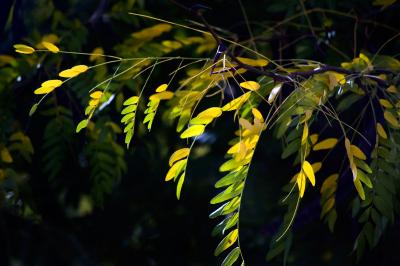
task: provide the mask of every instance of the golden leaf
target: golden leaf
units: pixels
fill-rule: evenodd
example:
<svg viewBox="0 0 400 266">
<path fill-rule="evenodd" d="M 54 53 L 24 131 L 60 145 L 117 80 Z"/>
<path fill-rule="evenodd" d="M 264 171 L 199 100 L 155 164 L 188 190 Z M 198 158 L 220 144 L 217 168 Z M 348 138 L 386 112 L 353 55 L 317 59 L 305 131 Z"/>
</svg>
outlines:
<svg viewBox="0 0 400 266">
<path fill-rule="evenodd" d="M 366 160 L 366 156 L 357 146 L 353 145 L 350 146 L 351 150 L 351 151 L 354 157 L 358 158 L 362 160 Z"/>
<path fill-rule="evenodd" d="M 96 92 L 92 92 L 90 95 L 91 98 L 96 99 L 100 99 L 102 97 L 103 93 L 102 91 L 94 91 Z"/>
<path fill-rule="evenodd" d="M 309 162 L 308 161 L 304 161 L 302 167 L 302 169 L 305 174 L 308 178 L 310 182 L 314 187 L 315 185 L 315 177 L 313 168 Z"/>
<path fill-rule="evenodd" d="M 61 86 L 63 82 L 61 80 L 55 79 L 54 80 L 50 80 L 46 81 L 41 84 L 41 87 L 53 87 L 55 88 Z"/>
<path fill-rule="evenodd" d="M 241 57 L 237 57 L 237 58 L 240 62 L 251 66 L 258 67 L 263 67 L 267 65 L 268 65 L 269 61 L 264 59 L 253 59 Z"/>
<path fill-rule="evenodd" d="M 245 81 L 240 83 L 240 87 L 244 88 L 251 91 L 255 91 L 259 89 L 260 88 L 260 84 L 258 82 L 252 81 Z"/>
<path fill-rule="evenodd" d="M 224 106 L 222 108 L 223 111 L 232 111 L 237 109 L 241 107 L 243 103 L 247 101 L 248 100 L 250 96 L 250 92 L 248 92 L 236 98 L 229 102 Z"/>
<path fill-rule="evenodd" d="M 167 100 L 171 99 L 174 95 L 174 93 L 170 91 L 161 91 L 163 92 L 159 92 L 150 96 L 149 98 L 151 101 L 156 100 Z"/>
<path fill-rule="evenodd" d="M 45 41 L 44 40 L 41 44 L 48 50 L 52 52 L 53 53 L 58 53 L 60 50 L 57 46 L 50 42 Z"/>
<path fill-rule="evenodd" d="M 18 53 L 25 54 L 31 54 L 36 51 L 35 50 L 35 49 L 29 46 L 22 44 L 16 44 L 12 46 L 14 47 L 16 52 Z"/>
<path fill-rule="evenodd" d="M 180 138 L 184 139 L 185 138 L 193 137 L 198 136 L 202 134 L 203 134 L 204 130 L 205 130 L 205 126 L 203 125 L 192 125 L 183 132 L 180 136 Z"/>
<path fill-rule="evenodd" d="M 166 90 L 168 86 L 168 84 L 163 84 L 159 86 L 156 90 L 156 92 L 162 92 Z"/>
<path fill-rule="evenodd" d="M 384 139 L 388 139 L 386 138 L 388 137 L 386 132 L 383 127 L 380 123 L 377 123 L 376 127 L 377 131 L 378 134 L 380 134 L 378 135 Z"/>
<path fill-rule="evenodd" d="M 320 142 L 315 145 L 314 144 L 313 150 L 315 151 L 329 149 L 333 148 L 337 143 L 339 141 L 335 138 L 329 138 Z"/>
<path fill-rule="evenodd" d="M 197 116 L 198 118 L 209 117 L 215 118 L 221 116 L 222 112 L 222 109 L 219 107 L 212 107 L 200 112 Z"/>
<path fill-rule="evenodd" d="M 252 108 L 252 113 L 254 117 L 255 118 L 259 120 L 260 122 L 264 122 L 264 119 L 260 111 L 256 108 Z"/>
<path fill-rule="evenodd" d="M 188 156 L 190 152 L 190 149 L 188 148 L 183 148 L 176 151 L 170 156 L 169 161 L 169 166 L 172 166 L 175 162 L 180 160 Z"/>
<path fill-rule="evenodd" d="M 53 91 L 56 87 L 41 87 L 37 89 L 34 92 L 34 94 L 40 95 L 41 94 L 47 94 Z"/>
</svg>

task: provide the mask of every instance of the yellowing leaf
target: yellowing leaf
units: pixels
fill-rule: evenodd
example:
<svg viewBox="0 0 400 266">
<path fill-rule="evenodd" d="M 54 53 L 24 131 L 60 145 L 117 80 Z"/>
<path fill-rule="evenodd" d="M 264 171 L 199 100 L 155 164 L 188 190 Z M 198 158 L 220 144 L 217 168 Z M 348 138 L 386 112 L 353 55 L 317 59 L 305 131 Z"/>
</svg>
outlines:
<svg viewBox="0 0 400 266">
<path fill-rule="evenodd" d="M 61 80 L 55 79 L 54 80 L 50 80 L 46 81 L 41 84 L 41 87 L 53 87 L 55 88 L 61 86 L 63 82 Z"/>
<path fill-rule="evenodd" d="M 104 55 L 104 51 L 103 48 L 99 47 L 96 47 L 92 52 L 89 58 L 89 61 L 93 62 L 94 61 L 99 58 L 100 58 Z"/>
<path fill-rule="evenodd" d="M 398 92 L 397 88 L 393 85 L 390 85 L 386 90 L 387 92 L 392 93 L 398 93 Z"/>
<path fill-rule="evenodd" d="M 150 96 L 149 99 L 152 100 L 167 100 L 171 99 L 174 95 L 174 93 L 170 91 L 161 91 L 163 92 L 159 92 Z"/>
<path fill-rule="evenodd" d="M 169 170 L 165 178 L 165 181 L 169 181 L 173 179 L 182 172 L 183 168 L 186 166 L 187 160 L 181 160 L 179 161 L 178 161 L 174 164 L 172 166 Z"/>
<path fill-rule="evenodd" d="M 320 142 L 315 145 L 314 144 L 313 150 L 315 151 L 329 149 L 333 148 L 337 143 L 339 141 L 335 138 L 329 138 Z"/>
<path fill-rule="evenodd" d="M 254 117 L 255 118 L 259 120 L 260 122 L 264 122 L 264 119 L 260 111 L 256 108 L 252 108 L 252 113 Z"/>
<path fill-rule="evenodd" d="M 318 172 L 321 168 L 322 167 L 322 163 L 321 162 L 318 162 L 314 163 L 311 165 L 314 172 L 314 173 Z"/>
<path fill-rule="evenodd" d="M 214 119 L 214 117 L 210 116 L 203 116 L 199 117 L 196 117 L 191 119 L 189 122 L 191 125 L 207 125 L 213 121 Z"/>
<path fill-rule="evenodd" d="M 102 91 L 94 91 L 96 92 L 92 92 L 90 95 L 91 98 L 96 99 L 100 99 L 102 97 L 103 93 Z"/>
<path fill-rule="evenodd" d="M 393 106 L 388 100 L 384 99 L 379 99 L 379 103 L 384 107 L 389 109 L 393 108 Z"/>
<path fill-rule="evenodd" d="M 392 126 L 399 129 L 400 125 L 397 119 L 391 112 L 387 111 L 384 112 L 384 117 L 387 122 Z"/>
<path fill-rule="evenodd" d="M 183 184 L 185 177 L 185 172 L 183 172 L 178 181 L 176 189 L 176 196 L 179 201 L 181 193 L 181 192 Z"/>
<path fill-rule="evenodd" d="M 2 148 L 1 152 L 0 153 L 1 160 L 6 163 L 12 163 L 13 161 L 13 159 L 8 149 L 6 148 Z"/>
<path fill-rule="evenodd" d="M 354 162 L 353 155 L 352 151 L 351 146 L 350 140 L 347 138 L 345 138 L 345 144 L 346 152 L 348 157 L 350 169 L 351 169 L 353 177 L 353 181 L 356 180 L 357 176 L 357 168 Z"/>
<path fill-rule="evenodd" d="M 248 100 L 250 96 L 250 92 L 248 92 L 236 98 L 231 101 L 224 106 L 222 108 L 223 111 L 232 111 L 237 109 L 241 107 L 243 103 L 247 101 Z"/>
<path fill-rule="evenodd" d="M 297 176 L 296 180 L 298 186 L 300 198 L 302 198 L 304 195 L 306 182 L 305 175 L 303 172 L 304 171 L 299 171 L 301 172 L 297 174 Z"/>
<path fill-rule="evenodd" d="M 251 66 L 258 67 L 263 67 L 267 65 L 268 65 L 269 61 L 264 59 L 253 59 L 241 57 L 237 57 L 237 58 L 240 62 Z"/>
<path fill-rule="evenodd" d="M 242 82 L 241 81 L 240 86 L 243 88 L 247 89 L 251 91 L 255 91 L 259 89 L 260 88 L 260 84 L 258 82 L 252 81 L 244 81 L 246 82 Z"/>
<path fill-rule="evenodd" d="M 386 132 L 383 127 L 380 123 L 377 123 L 376 127 L 378 135 L 384 139 L 388 139 L 386 138 L 388 137 Z"/>
<path fill-rule="evenodd" d="M 318 134 L 313 134 L 311 135 L 310 136 L 310 140 L 313 146 L 314 144 L 315 146 L 315 144 L 318 140 L 318 136 L 319 138 Z"/>
<path fill-rule="evenodd" d="M 165 40 L 164 42 L 163 40 L 161 44 L 166 47 L 172 49 L 178 49 L 182 47 L 182 43 L 181 43 L 177 41 Z"/>
<path fill-rule="evenodd" d="M 196 116 L 200 118 L 206 117 L 210 117 L 215 118 L 221 116 L 222 112 L 222 109 L 219 107 L 211 107 L 201 112 Z"/>
<path fill-rule="evenodd" d="M 176 151 L 170 156 L 169 161 L 169 166 L 172 166 L 175 162 L 180 160 L 188 156 L 190 152 L 190 149 L 188 148 L 183 148 Z"/>
<path fill-rule="evenodd" d="M 29 46 L 22 44 L 16 44 L 12 46 L 14 47 L 16 52 L 18 53 L 25 54 L 31 54 L 36 51 L 35 50 L 35 49 Z"/>
<path fill-rule="evenodd" d="M 302 135 L 301 143 L 303 146 L 306 142 L 308 137 L 309 131 L 308 126 L 305 122 Z"/>
<path fill-rule="evenodd" d="M 238 237 L 238 229 L 234 229 L 220 242 L 214 252 L 214 255 L 217 256 L 227 249 L 236 242 L 236 241 Z"/>
<path fill-rule="evenodd" d="M 81 73 L 86 72 L 89 68 L 88 66 L 84 65 L 78 65 L 73 67 L 72 66 L 71 70 L 74 71 Z"/>
<path fill-rule="evenodd" d="M 168 84 L 163 84 L 159 86 L 156 90 L 156 92 L 162 92 L 166 90 L 168 86 Z"/>
<path fill-rule="evenodd" d="M 353 180 L 355 187 L 359 195 L 362 200 L 365 200 L 365 193 L 361 183 L 359 179 L 357 178 Z"/>
<path fill-rule="evenodd" d="M 314 187 L 315 185 L 315 177 L 313 168 L 309 162 L 308 161 L 304 161 L 302 167 L 302 169 L 305 174 L 308 178 L 310 182 Z"/>
<path fill-rule="evenodd" d="M 366 160 L 366 156 L 357 146 L 353 145 L 349 146 L 351 147 L 351 151 L 354 157 L 358 158 L 362 160 Z"/>
<path fill-rule="evenodd" d="M 52 43 L 45 41 L 44 40 L 41 44 L 48 50 L 52 52 L 53 53 L 58 53 L 60 50 L 57 46 Z"/>
<path fill-rule="evenodd" d="M 192 137 L 198 136 L 202 134 L 203 134 L 204 130 L 205 130 L 205 126 L 203 125 L 192 125 L 183 132 L 180 136 L 182 139 Z"/>
<path fill-rule="evenodd" d="M 124 101 L 123 105 L 126 106 L 126 105 L 130 105 L 137 104 L 139 99 L 139 97 L 137 96 L 133 96 Z"/>
</svg>

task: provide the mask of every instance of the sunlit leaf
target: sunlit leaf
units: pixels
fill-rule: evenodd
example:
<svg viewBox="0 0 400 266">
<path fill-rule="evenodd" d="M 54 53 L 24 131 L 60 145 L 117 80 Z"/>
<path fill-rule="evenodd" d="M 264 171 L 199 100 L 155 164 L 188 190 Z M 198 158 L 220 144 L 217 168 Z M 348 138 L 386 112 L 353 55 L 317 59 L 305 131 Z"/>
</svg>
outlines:
<svg viewBox="0 0 400 266">
<path fill-rule="evenodd" d="M 45 41 L 44 40 L 41 44 L 48 50 L 52 52 L 53 53 L 58 53 L 60 50 L 57 46 L 50 42 Z"/>
<path fill-rule="evenodd" d="M 357 146 L 353 145 L 349 146 L 351 147 L 351 151 L 354 157 L 358 158 L 362 160 L 366 160 L 366 156 Z"/>
<path fill-rule="evenodd" d="M 260 111 L 256 108 L 252 108 L 252 113 L 254 117 L 255 118 L 259 120 L 260 122 L 264 122 L 264 119 Z"/>
<path fill-rule="evenodd" d="M 168 100 L 172 98 L 173 98 L 174 94 L 173 92 L 169 91 L 161 91 L 163 92 L 159 92 L 150 96 L 149 99 L 152 100 Z"/>
<path fill-rule="evenodd" d="M 308 161 L 304 161 L 302 167 L 302 169 L 312 185 L 315 186 L 315 177 L 313 168 L 309 162 Z"/>
<path fill-rule="evenodd" d="M 16 52 L 18 53 L 25 54 L 31 54 L 35 52 L 35 49 L 29 46 L 22 44 L 16 44 L 12 46 L 14 47 Z"/>
<path fill-rule="evenodd" d="M 235 243 L 238 237 L 238 229 L 234 229 L 220 242 L 214 252 L 214 255 L 217 256 L 227 249 Z"/>
<path fill-rule="evenodd" d="M 203 125 L 192 125 L 183 132 L 180 136 L 182 139 L 192 137 L 198 136 L 202 134 L 203 134 L 204 130 L 205 130 L 205 126 Z"/>
<path fill-rule="evenodd" d="M 100 99 L 102 97 L 103 93 L 102 91 L 94 91 L 96 92 L 92 92 L 90 95 L 91 98 L 96 99 Z"/>
<path fill-rule="evenodd" d="M 166 90 L 168 86 L 168 84 L 164 84 L 160 85 L 158 88 L 157 86 L 156 92 L 162 92 Z"/>
<path fill-rule="evenodd" d="M 236 110 L 242 106 L 244 102 L 246 102 L 249 98 L 251 94 L 249 93 L 251 92 L 248 92 L 232 100 L 224 106 L 222 108 L 223 111 L 232 111 Z"/>
<path fill-rule="evenodd" d="M 82 129 L 87 127 L 88 123 L 88 121 L 89 120 L 85 119 L 81 121 L 80 122 L 77 126 L 76 129 L 76 133 L 79 133 Z"/>
<path fill-rule="evenodd" d="M 133 96 L 124 101 L 123 105 L 132 105 L 138 103 L 139 97 L 137 96 Z"/>
<path fill-rule="evenodd" d="M 212 107 L 200 112 L 197 116 L 198 118 L 209 117 L 215 118 L 221 116 L 222 112 L 222 109 L 219 107 Z"/>
<path fill-rule="evenodd" d="M 241 87 L 251 91 L 255 91 L 259 89 L 260 88 L 260 84 L 258 82 L 252 81 L 244 81 L 246 82 L 241 82 L 240 85 Z"/>
<path fill-rule="evenodd" d="M 176 176 L 180 174 L 183 170 L 186 165 L 187 161 L 188 160 L 180 160 L 173 164 L 172 166 L 167 173 L 166 178 L 165 176 L 165 181 L 169 181 L 176 178 Z"/>
<path fill-rule="evenodd" d="M 183 172 L 181 176 L 179 178 L 176 189 L 176 196 L 179 201 L 181 193 L 181 192 L 185 177 L 185 172 Z"/>
<path fill-rule="evenodd" d="M 61 86 L 63 82 L 62 81 L 62 80 L 55 79 L 53 80 L 48 80 L 42 83 L 41 86 L 42 87 L 53 87 L 55 88 Z"/>
<path fill-rule="evenodd" d="M 37 89 L 34 92 L 34 94 L 40 95 L 41 94 L 46 94 L 52 92 L 54 90 L 55 90 L 56 87 L 41 87 Z"/>
<path fill-rule="evenodd" d="M 170 156 L 169 161 L 169 166 L 171 166 L 177 161 L 187 157 L 189 155 L 190 151 L 190 149 L 188 148 L 183 148 L 176 151 Z"/>
<path fill-rule="evenodd" d="M 307 141 L 309 132 L 308 126 L 305 122 L 304 126 L 301 140 L 301 144 L 304 145 L 306 142 Z"/>
</svg>

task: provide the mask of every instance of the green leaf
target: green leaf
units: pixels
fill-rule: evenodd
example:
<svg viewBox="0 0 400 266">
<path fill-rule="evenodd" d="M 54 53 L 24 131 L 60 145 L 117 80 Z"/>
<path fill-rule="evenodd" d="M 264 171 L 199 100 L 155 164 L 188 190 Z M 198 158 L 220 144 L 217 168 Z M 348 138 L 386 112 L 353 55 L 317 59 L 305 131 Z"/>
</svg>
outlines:
<svg viewBox="0 0 400 266">
<path fill-rule="evenodd" d="M 238 259 L 241 252 L 239 247 L 236 247 L 228 254 L 222 263 L 222 266 L 230 266 L 234 264 L 237 260 Z"/>
<path fill-rule="evenodd" d="M 183 172 L 178 181 L 176 189 L 176 194 L 178 201 L 180 198 L 182 186 L 185 178 L 185 172 Z"/>
<path fill-rule="evenodd" d="M 239 185 L 235 183 L 222 192 L 220 193 L 216 196 L 209 202 L 212 204 L 217 204 L 231 199 L 241 194 L 242 190 L 244 186 L 244 182 L 241 182 Z"/>
<path fill-rule="evenodd" d="M 32 116 L 36 111 L 38 107 L 38 103 L 36 103 L 33 105 L 32 106 L 29 112 L 29 116 Z"/>
<path fill-rule="evenodd" d="M 82 129 L 87 127 L 88 123 L 88 121 L 89 120 L 85 119 L 81 121 L 80 122 L 77 126 L 76 129 L 76 133 L 79 133 Z"/>
</svg>

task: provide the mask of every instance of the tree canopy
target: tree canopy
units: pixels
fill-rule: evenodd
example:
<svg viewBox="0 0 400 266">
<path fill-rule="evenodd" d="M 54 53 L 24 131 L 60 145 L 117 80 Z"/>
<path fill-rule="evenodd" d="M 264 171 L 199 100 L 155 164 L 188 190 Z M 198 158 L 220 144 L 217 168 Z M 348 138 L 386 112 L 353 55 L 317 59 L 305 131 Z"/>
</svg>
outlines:
<svg viewBox="0 0 400 266">
<path fill-rule="evenodd" d="M 398 160 L 400 153 L 400 65 L 399 56 L 400 32 L 396 21 L 400 6 L 396 0 L 318 1 L 314 0 L 246 1 L 179 1 L 103 0 L 98 1 L 54 0 L 5 0 L 0 3 L 0 262 L 5 265 L 350 265 L 396 265 L 400 263 L 399 250 L 400 177 Z"/>
</svg>

